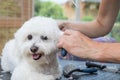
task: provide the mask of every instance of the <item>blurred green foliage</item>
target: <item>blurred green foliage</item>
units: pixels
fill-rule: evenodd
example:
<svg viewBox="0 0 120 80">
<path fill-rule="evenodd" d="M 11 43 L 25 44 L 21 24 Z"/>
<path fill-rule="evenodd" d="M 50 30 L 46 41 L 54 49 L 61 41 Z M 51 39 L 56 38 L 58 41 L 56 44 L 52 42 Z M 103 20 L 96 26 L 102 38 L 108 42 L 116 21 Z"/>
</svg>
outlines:
<svg viewBox="0 0 120 80">
<path fill-rule="evenodd" d="M 94 17 L 91 15 L 87 15 L 85 16 L 80 20 L 85 21 L 90 21 L 94 20 Z"/>
<path fill-rule="evenodd" d="M 60 5 L 53 2 L 46 1 L 48 2 L 45 1 L 35 0 L 35 16 L 42 16 L 51 17 L 55 19 L 66 19 L 68 18 L 64 16 L 62 8 Z"/>
<path fill-rule="evenodd" d="M 120 22 L 120 11 L 119 11 L 116 21 L 116 22 Z"/>
<path fill-rule="evenodd" d="M 115 24 L 110 34 L 110 36 L 111 36 L 116 39 L 116 40 L 120 42 L 120 22 L 119 22 L 115 23 Z"/>
<path fill-rule="evenodd" d="M 116 40 L 120 42 L 120 11 L 119 11 L 116 21 L 116 23 L 115 23 L 113 28 L 110 34 L 110 36 L 114 37 Z"/>
</svg>

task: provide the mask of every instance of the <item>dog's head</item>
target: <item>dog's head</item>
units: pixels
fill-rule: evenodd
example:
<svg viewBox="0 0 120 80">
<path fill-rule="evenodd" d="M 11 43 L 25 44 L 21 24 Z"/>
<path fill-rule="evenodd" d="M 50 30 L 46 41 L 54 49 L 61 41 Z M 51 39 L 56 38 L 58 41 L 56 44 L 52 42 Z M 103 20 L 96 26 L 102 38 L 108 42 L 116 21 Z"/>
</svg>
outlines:
<svg viewBox="0 0 120 80">
<path fill-rule="evenodd" d="M 22 27 L 15 33 L 15 38 L 17 45 L 18 48 L 20 53 L 21 53 L 21 55 L 33 60 L 39 60 L 43 58 L 47 55 L 53 54 L 54 53 L 58 50 L 57 45 L 58 39 L 62 33 L 59 29 L 56 21 L 50 18 L 40 17 L 35 17 L 31 19 L 24 23 Z"/>
</svg>

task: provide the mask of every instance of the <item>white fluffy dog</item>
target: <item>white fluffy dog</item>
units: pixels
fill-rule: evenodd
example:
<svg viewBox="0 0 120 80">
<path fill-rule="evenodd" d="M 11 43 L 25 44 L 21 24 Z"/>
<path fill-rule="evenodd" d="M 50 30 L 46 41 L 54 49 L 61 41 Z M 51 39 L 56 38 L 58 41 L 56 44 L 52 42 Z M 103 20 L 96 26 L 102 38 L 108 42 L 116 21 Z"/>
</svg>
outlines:
<svg viewBox="0 0 120 80">
<path fill-rule="evenodd" d="M 58 50 L 57 45 L 58 39 L 62 33 L 59 29 L 56 21 L 50 18 L 40 17 L 34 17 L 23 24 L 23 25 L 15 34 L 14 39 L 13 39 L 6 43 L 2 53 L 1 64 L 3 70 L 7 72 L 11 72 L 12 74 L 11 80 L 54 80 L 60 77 L 61 75 L 59 68 L 58 62 L 57 60 L 56 53 Z"/>
</svg>

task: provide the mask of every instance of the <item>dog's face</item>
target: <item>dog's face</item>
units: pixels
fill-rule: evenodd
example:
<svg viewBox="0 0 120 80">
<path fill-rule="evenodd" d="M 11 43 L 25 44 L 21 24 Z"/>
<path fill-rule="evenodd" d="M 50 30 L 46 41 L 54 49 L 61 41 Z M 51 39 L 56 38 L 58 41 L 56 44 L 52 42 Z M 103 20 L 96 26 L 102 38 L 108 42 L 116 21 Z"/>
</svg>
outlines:
<svg viewBox="0 0 120 80">
<path fill-rule="evenodd" d="M 57 45 L 58 39 L 60 36 L 62 32 L 60 31 L 56 22 L 56 21 L 53 20 L 53 19 L 41 17 L 37 17 L 33 18 L 26 22 L 24 24 L 15 34 L 15 39 L 17 44 L 17 48 L 19 49 L 21 55 L 29 59 L 35 60 L 36 61 L 44 59 L 46 55 L 49 55 L 56 52 L 57 50 Z"/>
</svg>

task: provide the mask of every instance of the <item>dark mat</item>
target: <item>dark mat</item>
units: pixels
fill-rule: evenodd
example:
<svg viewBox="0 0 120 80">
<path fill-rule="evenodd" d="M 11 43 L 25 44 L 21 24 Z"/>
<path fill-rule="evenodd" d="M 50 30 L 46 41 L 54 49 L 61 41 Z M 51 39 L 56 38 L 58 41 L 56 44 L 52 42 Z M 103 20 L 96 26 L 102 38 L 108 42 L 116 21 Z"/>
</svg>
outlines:
<svg viewBox="0 0 120 80">
<path fill-rule="evenodd" d="M 120 80 L 120 74 L 116 73 L 107 72 L 101 71 L 99 71 L 95 74 L 81 74 L 79 77 L 79 79 L 73 79 L 76 80 Z M 59 62 L 61 65 L 63 67 L 68 64 L 73 64 L 80 67 L 84 68 L 85 66 L 85 62 L 83 61 L 75 61 L 63 60 L 59 60 Z M 11 77 L 10 73 L 3 73 L 1 69 L 1 65 L 0 68 L 0 80 L 10 80 L 10 75 Z M 113 66 L 114 67 L 115 66 L 120 67 L 120 64 L 108 63 L 98 63 L 100 64 L 104 64 L 108 66 Z M 64 78 L 63 75 L 61 80 L 70 80 L 72 79 Z"/>
</svg>

